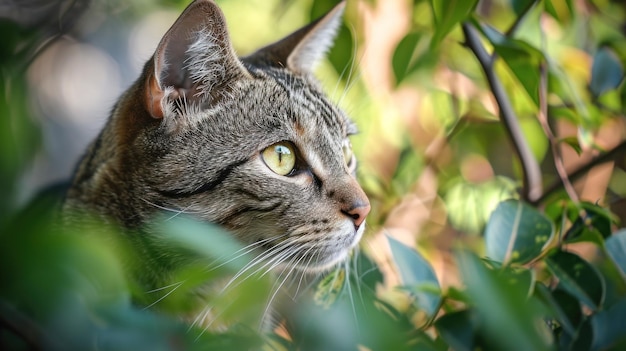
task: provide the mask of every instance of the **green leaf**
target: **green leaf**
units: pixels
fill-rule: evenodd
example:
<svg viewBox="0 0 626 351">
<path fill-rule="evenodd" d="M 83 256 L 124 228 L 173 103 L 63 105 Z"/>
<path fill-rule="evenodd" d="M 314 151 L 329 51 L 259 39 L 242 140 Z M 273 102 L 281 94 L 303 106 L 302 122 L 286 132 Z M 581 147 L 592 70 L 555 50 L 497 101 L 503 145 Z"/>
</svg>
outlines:
<svg viewBox="0 0 626 351">
<path fill-rule="evenodd" d="M 605 46 L 598 49 L 598 50 L 594 56 L 591 72 L 591 81 L 589 87 L 592 94 L 597 97 L 610 90 L 615 89 L 619 86 L 624 76 L 624 71 L 620 60 L 612 49 Z"/>
<path fill-rule="evenodd" d="M 553 223 L 532 207 L 518 200 L 508 200 L 500 203 L 491 215 L 485 230 L 486 251 L 489 258 L 506 263 L 527 263 L 540 255 L 544 247 L 550 240 L 554 234 Z"/>
<path fill-rule="evenodd" d="M 593 328 L 594 335 L 593 346 L 593 350 L 605 350 L 610 348 L 614 350 L 623 350 L 626 345 L 626 299 L 622 298 L 619 302 L 615 304 L 608 309 L 594 314 L 591 318 L 591 324 Z"/>
<path fill-rule="evenodd" d="M 530 7 L 537 1 L 533 0 L 509 0 L 516 16 L 519 16 L 524 14 L 527 10 Z"/>
<path fill-rule="evenodd" d="M 626 229 L 622 229 L 611 236 L 606 240 L 605 245 L 606 250 L 609 256 L 617 266 L 624 277 L 626 277 Z"/>
<path fill-rule="evenodd" d="M 593 242 L 602 247 L 604 239 L 609 237 L 612 232 L 611 228 L 613 220 L 612 215 L 609 211 L 595 204 L 584 202 L 574 206 L 570 206 L 569 211 L 569 219 L 574 223 L 564 236 L 565 242 L 570 243 L 585 241 Z M 585 218 L 581 217 L 581 210 L 586 214 Z"/>
<path fill-rule="evenodd" d="M 574 14 L 572 0 L 545 0 L 545 10 L 553 17 L 558 21 L 562 23 L 568 22 Z"/>
<path fill-rule="evenodd" d="M 527 296 L 531 295 L 535 288 L 535 284 L 536 280 L 535 278 L 534 271 L 529 269 L 523 268 L 517 268 L 505 267 L 502 269 L 497 271 L 498 273 L 498 278 L 503 280 L 509 285 L 514 287 L 521 292 L 525 292 Z"/>
<path fill-rule="evenodd" d="M 414 295 L 417 307 L 424 311 L 428 316 L 432 316 L 438 311 L 441 300 L 440 287 L 435 274 L 428 262 L 415 250 L 403 244 L 390 236 L 387 237 L 395 263 L 401 276 L 404 287 Z"/>
<path fill-rule="evenodd" d="M 409 32 L 398 44 L 394 52 L 392 60 L 392 66 L 397 85 L 399 85 L 404 79 L 407 76 L 412 72 L 416 66 L 415 63 L 416 59 L 415 55 L 416 47 L 422 35 L 418 32 Z"/>
<path fill-rule="evenodd" d="M 446 35 L 452 30 L 454 26 L 468 17 L 474 9 L 479 0 L 430 0 L 435 26 L 435 31 L 431 43 L 431 48 L 436 48 Z"/>
<path fill-rule="evenodd" d="M 591 265 L 577 255 L 564 251 L 558 251 L 547 257 L 545 261 L 549 269 L 559 280 L 559 286 L 566 291 L 577 298 L 584 304 L 594 310 L 599 309 L 603 303 L 605 291 L 605 284 L 603 279 Z"/>
<path fill-rule="evenodd" d="M 334 304 L 337 299 L 341 294 L 347 284 L 346 279 L 346 270 L 342 267 L 336 269 L 334 272 L 329 274 L 319 282 L 314 297 L 314 301 L 319 305 L 327 308 Z"/>
<path fill-rule="evenodd" d="M 545 60 L 541 51 L 522 40 L 509 38 L 490 26 L 482 24 L 478 27 L 493 46 L 495 51 L 502 59 L 522 85 L 536 106 L 539 106 L 539 65 Z"/>
<path fill-rule="evenodd" d="M 457 262 L 463 281 L 467 288 L 467 292 L 479 316 L 479 320 L 485 324 L 481 334 L 486 340 L 493 341 L 501 350 L 548 350 L 549 348 L 551 334 L 543 320 L 545 314 L 538 300 L 525 296 L 526 292 L 521 291 L 515 286 L 510 285 L 504 280 L 498 277 L 496 272 L 487 269 L 481 261 L 473 254 L 469 252 L 459 252 L 456 256 Z"/>
<path fill-rule="evenodd" d="M 543 284 L 537 284 L 535 292 L 537 297 L 543 301 L 546 306 L 551 312 L 565 331 L 570 335 L 574 335 L 576 332 L 576 328 L 582 320 L 582 312 L 580 304 L 576 298 L 564 291 L 559 289 L 551 291 Z"/>
<path fill-rule="evenodd" d="M 451 349 L 459 351 L 470 351 L 475 349 L 475 344 L 476 332 L 478 328 L 478 322 L 475 313 L 471 310 L 463 310 L 445 314 L 436 320 L 434 325 L 438 333 Z"/>
</svg>

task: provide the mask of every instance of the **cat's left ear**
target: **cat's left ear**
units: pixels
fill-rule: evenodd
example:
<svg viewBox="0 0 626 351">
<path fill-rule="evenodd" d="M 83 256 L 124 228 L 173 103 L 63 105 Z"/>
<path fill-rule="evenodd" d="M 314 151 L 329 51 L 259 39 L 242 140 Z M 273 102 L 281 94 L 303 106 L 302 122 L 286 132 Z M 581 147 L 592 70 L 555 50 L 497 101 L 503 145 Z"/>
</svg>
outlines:
<svg viewBox="0 0 626 351">
<path fill-rule="evenodd" d="M 341 1 L 331 10 L 325 15 L 281 40 L 267 46 L 242 59 L 245 62 L 256 64 L 287 68 L 298 73 L 308 73 L 312 72 L 316 65 L 325 55 L 332 45 L 340 25 L 345 6 L 345 1 Z"/>
<path fill-rule="evenodd" d="M 158 119 L 175 120 L 177 115 L 189 115 L 182 111 L 177 111 L 176 106 L 187 108 L 191 106 L 205 106 L 213 103 L 228 94 L 229 87 L 234 80 L 251 77 L 237 57 L 230 41 L 224 15 L 212 0 L 195 0 L 187 7 L 161 40 L 153 57 L 153 68 L 147 72 L 145 92 L 146 109 L 152 117 Z"/>
</svg>

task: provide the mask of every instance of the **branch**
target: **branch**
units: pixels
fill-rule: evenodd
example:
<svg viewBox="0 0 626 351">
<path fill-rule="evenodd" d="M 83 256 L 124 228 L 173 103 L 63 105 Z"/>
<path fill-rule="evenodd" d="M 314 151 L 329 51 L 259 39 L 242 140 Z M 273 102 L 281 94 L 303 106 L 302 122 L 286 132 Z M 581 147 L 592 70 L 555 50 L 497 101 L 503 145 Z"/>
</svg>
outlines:
<svg viewBox="0 0 626 351">
<path fill-rule="evenodd" d="M 586 164 L 575 170 L 566 177 L 572 182 L 587 174 L 591 169 L 600 164 L 613 161 L 620 156 L 626 153 L 626 139 L 609 151 L 593 159 Z M 535 200 L 529 202 L 533 205 L 537 205 L 543 202 L 551 195 L 562 188 L 564 184 L 563 185 L 562 179 L 558 179 L 546 189 L 542 195 Z"/>
<path fill-rule="evenodd" d="M 534 201 L 542 195 L 542 179 L 539 164 L 532 154 L 530 148 L 523 135 L 516 115 L 513 109 L 509 99 L 499 79 L 495 74 L 493 66 L 494 61 L 492 56 L 487 53 L 480 41 L 479 36 L 475 28 L 468 23 L 463 23 L 462 27 L 466 40 L 466 44 L 472 51 L 478 60 L 484 72 L 491 89 L 493 95 L 499 107 L 500 115 L 501 119 L 510 138 L 516 153 L 521 163 L 523 172 L 523 185 L 522 198 L 530 202 Z"/>
</svg>

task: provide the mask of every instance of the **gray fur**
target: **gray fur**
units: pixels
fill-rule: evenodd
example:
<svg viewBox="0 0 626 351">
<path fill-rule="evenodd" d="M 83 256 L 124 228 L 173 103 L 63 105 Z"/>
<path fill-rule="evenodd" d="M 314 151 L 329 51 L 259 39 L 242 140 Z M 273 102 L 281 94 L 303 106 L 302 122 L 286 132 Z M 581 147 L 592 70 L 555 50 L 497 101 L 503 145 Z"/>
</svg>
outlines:
<svg viewBox="0 0 626 351">
<path fill-rule="evenodd" d="M 369 202 L 354 178 L 354 162 L 348 167 L 342 153 L 343 142 L 355 128 L 347 116 L 322 93 L 305 62 L 310 57 L 316 58 L 326 49 L 336 28 L 342 5 L 330 13 L 332 18 L 318 21 L 283 41 L 242 59 L 235 57 L 225 29 L 223 16 L 214 2 L 198 0 L 191 4 L 160 44 L 153 59 L 146 64 L 143 74 L 117 103 L 106 126 L 90 147 L 78 168 L 64 207 L 67 220 L 75 220 L 86 211 L 137 233 L 142 239 L 151 237 L 150 220 L 164 209 L 185 212 L 201 220 L 221 225 L 245 245 L 280 236 L 263 248 L 270 250 L 284 243 L 293 253 L 283 264 L 312 272 L 323 270 L 345 259 L 350 249 L 355 246 L 363 232 L 362 220 L 369 210 Z M 299 171 L 289 176 L 280 176 L 272 172 L 262 160 L 261 153 L 267 146 L 287 140 L 297 147 Z M 190 37 L 189 45 L 183 47 L 171 38 Z M 297 63 L 297 69 L 284 64 L 284 59 Z M 319 53 L 315 51 L 315 41 L 320 41 Z"/>
</svg>

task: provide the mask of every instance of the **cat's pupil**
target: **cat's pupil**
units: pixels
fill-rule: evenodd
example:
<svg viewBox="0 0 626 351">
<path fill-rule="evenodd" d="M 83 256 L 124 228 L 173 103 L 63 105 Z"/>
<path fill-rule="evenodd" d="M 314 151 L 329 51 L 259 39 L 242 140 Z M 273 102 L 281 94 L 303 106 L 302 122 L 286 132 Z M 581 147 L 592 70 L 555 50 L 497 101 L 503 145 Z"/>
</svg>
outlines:
<svg viewBox="0 0 626 351">
<path fill-rule="evenodd" d="M 281 164 L 282 166 L 283 160 L 283 155 L 291 155 L 291 153 L 289 149 L 284 146 L 280 145 L 279 145 L 275 147 L 275 151 L 278 155 L 278 160 L 280 165 Z"/>
</svg>

